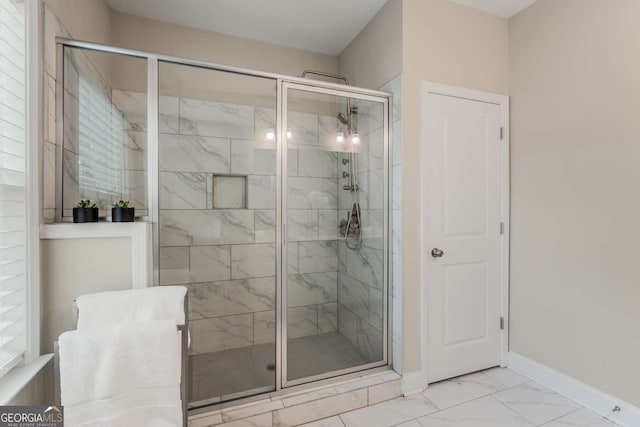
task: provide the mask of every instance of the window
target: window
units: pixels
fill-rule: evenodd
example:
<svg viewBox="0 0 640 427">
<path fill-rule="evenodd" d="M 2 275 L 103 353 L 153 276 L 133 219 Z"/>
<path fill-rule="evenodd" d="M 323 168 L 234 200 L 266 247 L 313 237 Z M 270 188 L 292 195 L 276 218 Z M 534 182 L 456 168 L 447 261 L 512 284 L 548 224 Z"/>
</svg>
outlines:
<svg viewBox="0 0 640 427">
<path fill-rule="evenodd" d="M 26 72 L 25 11 L 24 2 L 15 0 L 1 0 L 0 5 L 0 376 L 22 361 L 26 350 L 26 311 L 27 289 L 26 258 L 27 237 L 26 218 L 26 139 Z"/>
</svg>

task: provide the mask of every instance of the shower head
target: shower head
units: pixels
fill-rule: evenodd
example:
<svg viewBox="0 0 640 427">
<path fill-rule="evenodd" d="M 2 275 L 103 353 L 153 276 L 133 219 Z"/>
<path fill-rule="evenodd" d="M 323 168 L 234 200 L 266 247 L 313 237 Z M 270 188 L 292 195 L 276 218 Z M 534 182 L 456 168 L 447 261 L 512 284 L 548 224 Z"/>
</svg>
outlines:
<svg viewBox="0 0 640 427">
<path fill-rule="evenodd" d="M 346 117 L 344 113 L 340 112 L 337 116 L 338 120 L 343 124 L 347 125 L 349 123 L 349 119 Z"/>
</svg>

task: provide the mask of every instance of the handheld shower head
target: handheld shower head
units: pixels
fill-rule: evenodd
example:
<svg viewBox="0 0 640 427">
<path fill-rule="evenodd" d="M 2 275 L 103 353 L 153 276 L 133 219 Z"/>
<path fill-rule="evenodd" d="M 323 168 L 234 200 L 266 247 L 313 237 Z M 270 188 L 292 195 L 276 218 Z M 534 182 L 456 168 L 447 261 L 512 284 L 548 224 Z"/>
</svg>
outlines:
<svg viewBox="0 0 640 427">
<path fill-rule="evenodd" d="M 337 116 L 338 120 L 343 124 L 347 125 L 349 123 L 349 119 L 346 117 L 344 113 L 340 112 Z"/>
</svg>

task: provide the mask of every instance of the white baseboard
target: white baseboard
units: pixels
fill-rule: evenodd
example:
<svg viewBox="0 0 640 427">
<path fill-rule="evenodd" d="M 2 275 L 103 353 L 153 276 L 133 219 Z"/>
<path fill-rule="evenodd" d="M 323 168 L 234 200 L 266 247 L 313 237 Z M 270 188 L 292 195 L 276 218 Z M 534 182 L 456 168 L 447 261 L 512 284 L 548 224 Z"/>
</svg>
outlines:
<svg viewBox="0 0 640 427">
<path fill-rule="evenodd" d="M 427 385 L 425 381 L 423 380 L 423 376 L 421 372 L 414 372 L 412 373 L 407 373 L 403 374 L 402 378 L 401 389 L 403 396 L 408 396 L 416 394 L 421 392 L 425 390 Z"/>
<path fill-rule="evenodd" d="M 640 408 L 616 398 L 589 385 L 513 352 L 509 352 L 509 368 L 519 372 L 541 384 L 599 414 L 624 427 L 635 427 L 640 426 Z M 613 411 L 616 406 L 621 410 Z"/>
</svg>

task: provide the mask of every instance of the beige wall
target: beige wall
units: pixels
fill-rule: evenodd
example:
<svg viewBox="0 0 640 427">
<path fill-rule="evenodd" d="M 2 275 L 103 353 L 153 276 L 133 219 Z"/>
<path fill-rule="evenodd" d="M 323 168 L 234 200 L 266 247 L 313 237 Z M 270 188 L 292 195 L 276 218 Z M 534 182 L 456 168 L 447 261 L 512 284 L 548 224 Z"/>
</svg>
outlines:
<svg viewBox="0 0 640 427">
<path fill-rule="evenodd" d="M 63 27 L 70 33 L 72 37 L 79 40 L 96 42 L 103 44 L 111 44 L 111 13 L 106 0 L 43 0 L 49 7 L 58 19 Z M 111 67 L 109 55 L 90 55 L 91 59 L 101 72 L 105 78 L 109 81 Z"/>
<path fill-rule="evenodd" d="M 106 0 L 44 0 L 44 2 L 54 13 L 58 18 L 63 26 L 76 38 L 82 40 L 108 44 L 110 43 L 111 37 L 110 11 L 108 6 Z"/>
<path fill-rule="evenodd" d="M 53 362 L 49 362 L 45 367 L 32 378 L 18 393 L 13 399 L 6 403 L 6 405 L 14 405 L 18 406 L 27 405 L 34 405 L 45 406 L 53 404 L 54 400 L 52 382 L 46 379 L 48 374 L 53 372 Z"/>
<path fill-rule="evenodd" d="M 403 0 L 403 53 L 402 122 L 403 146 L 402 151 L 403 213 L 403 262 L 404 358 L 403 370 L 407 373 L 419 371 L 421 367 L 421 330 L 415 326 L 421 324 L 420 243 L 420 234 L 416 232 L 420 226 L 420 142 L 419 138 L 420 122 L 419 93 L 420 81 L 430 81 L 501 94 L 508 94 L 508 24 L 506 20 L 445 0 Z"/>
<path fill-rule="evenodd" d="M 42 301 L 41 316 L 42 320 L 41 341 L 42 353 L 52 353 L 53 343 L 61 333 L 72 329 L 72 301 L 82 294 L 112 290 L 131 289 L 131 244 L 129 239 L 123 238 L 100 239 L 41 240 L 42 272 Z"/>
<path fill-rule="evenodd" d="M 194 59 L 269 72 L 300 76 L 305 69 L 312 69 L 337 73 L 337 58 L 333 56 L 230 36 L 150 19 L 114 12 L 111 16 L 112 42 L 117 46 Z"/>
<path fill-rule="evenodd" d="M 307 68 L 336 74 L 338 68 L 338 58 L 333 56 L 230 36 L 217 33 L 116 12 L 111 13 L 113 44 L 122 47 L 186 58 L 260 71 L 295 76 L 300 76 Z M 251 104 L 275 108 L 276 83 L 252 77 L 218 73 L 203 69 L 165 64 L 160 67 L 160 93 L 165 95 L 182 96 L 226 102 Z M 131 65 L 120 58 L 113 60 L 112 77 L 112 87 L 120 89 L 146 92 L 146 74 L 126 72 Z"/>
<path fill-rule="evenodd" d="M 402 0 L 390 0 L 376 15 L 359 34 L 345 49 L 338 57 L 338 65 L 339 73 L 349 79 L 351 85 L 374 89 L 378 89 L 385 83 L 402 72 Z"/>
<path fill-rule="evenodd" d="M 510 20 L 510 74 L 512 147 L 511 310 L 511 350 L 622 399 L 639 407 L 640 313 L 640 271 L 637 267 L 640 242 L 640 203 L 636 197 L 640 180 L 640 73 L 639 26 L 640 2 L 633 0 L 541 0 Z"/>
</svg>

